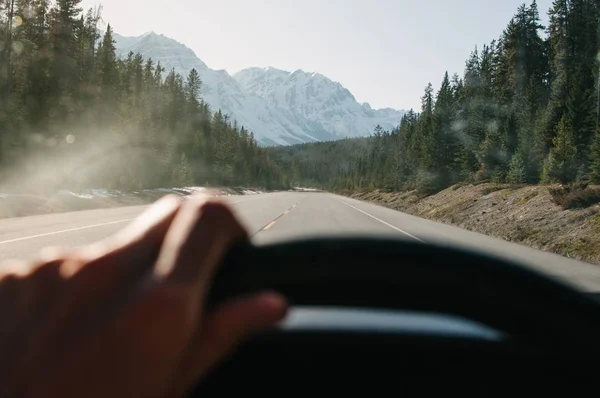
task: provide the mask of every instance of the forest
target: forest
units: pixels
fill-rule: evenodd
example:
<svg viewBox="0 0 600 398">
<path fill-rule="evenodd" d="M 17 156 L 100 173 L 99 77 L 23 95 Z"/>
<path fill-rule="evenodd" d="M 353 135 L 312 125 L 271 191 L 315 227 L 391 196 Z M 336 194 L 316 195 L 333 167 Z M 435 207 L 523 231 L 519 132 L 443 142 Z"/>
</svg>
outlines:
<svg viewBox="0 0 600 398">
<path fill-rule="evenodd" d="M 83 10 L 80 6 L 81 0 L 2 0 L 0 12 L 0 156 L 0 176 L 5 180 L 16 173 L 18 184 L 43 184 L 50 175 L 61 188 L 73 189 L 95 187 L 129 189 L 193 185 L 228 186 L 241 184 L 271 189 L 288 187 L 289 183 L 271 160 L 265 149 L 258 146 L 253 134 L 217 110 L 211 110 L 201 97 L 202 83 L 194 69 L 186 77 L 165 70 L 160 64 L 132 53 L 123 59 L 117 58 L 112 28 L 109 23 L 102 36 L 98 27 L 101 20 L 101 8 Z"/>
<path fill-rule="evenodd" d="M 295 185 L 334 189 L 359 189 L 418 190 L 428 195 L 460 182 L 490 181 L 499 183 L 536 184 L 583 182 L 600 183 L 600 103 L 599 65 L 600 7 L 595 0 L 554 0 L 546 26 L 542 25 L 536 1 L 521 5 L 498 38 L 471 51 L 462 74 L 446 72 L 437 92 L 430 82 L 424 89 L 420 109 L 407 111 L 398 127 L 386 132 L 378 126 L 370 137 L 269 148 L 258 147 L 254 134 L 202 100 L 202 83 L 195 69 L 183 77 L 136 53 L 118 59 L 110 25 L 100 34 L 101 8 L 82 11 L 79 0 L 2 0 L 0 8 L 0 179 L 15 174 L 60 175 L 62 188 L 100 187 L 130 189 L 184 185 L 221 186 L 241 185 L 283 190 Z M 22 183 L 41 184 L 40 177 Z"/>
<path fill-rule="evenodd" d="M 416 189 L 427 195 L 460 182 L 489 181 L 499 183 L 526 184 L 572 183 L 578 181 L 600 184 L 600 119 L 599 51 L 600 19 L 599 6 L 595 0 L 555 0 L 548 14 L 549 26 L 541 26 L 538 7 L 535 0 L 529 5 L 521 5 L 500 36 L 489 43 L 474 49 L 466 61 L 463 76 L 445 74 L 437 92 L 428 84 L 421 99 L 421 109 L 408 111 L 399 126 L 389 132 L 377 127 L 371 137 L 307 144 L 269 149 L 280 167 L 292 180 L 328 189 L 372 189 L 403 190 Z"/>
</svg>

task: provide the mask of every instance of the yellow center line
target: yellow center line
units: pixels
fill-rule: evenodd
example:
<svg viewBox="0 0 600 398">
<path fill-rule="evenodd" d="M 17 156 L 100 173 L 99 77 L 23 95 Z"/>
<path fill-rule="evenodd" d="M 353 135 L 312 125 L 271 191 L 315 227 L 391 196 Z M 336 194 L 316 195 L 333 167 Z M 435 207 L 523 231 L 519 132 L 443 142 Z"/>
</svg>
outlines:
<svg viewBox="0 0 600 398">
<path fill-rule="evenodd" d="M 291 207 L 286 210 L 285 211 L 270 222 L 264 227 L 255 232 L 252 236 L 253 237 L 260 232 L 263 231 L 270 229 L 276 222 L 277 220 L 287 214 L 294 208 L 299 204 L 304 197 L 303 197 Z"/>
<path fill-rule="evenodd" d="M 262 229 L 267 230 L 277 222 L 275 221 L 272 221 Z"/>
</svg>

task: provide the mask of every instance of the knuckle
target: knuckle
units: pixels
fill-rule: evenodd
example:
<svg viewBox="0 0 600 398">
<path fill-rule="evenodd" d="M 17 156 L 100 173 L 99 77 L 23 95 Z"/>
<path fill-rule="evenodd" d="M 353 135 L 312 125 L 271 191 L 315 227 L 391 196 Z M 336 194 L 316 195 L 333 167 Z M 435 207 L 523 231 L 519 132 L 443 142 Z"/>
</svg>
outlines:
<svg viewBox="0 0 600 398">
<path fill-rule="evenodd" d="M 212 199 L 205 202 L 202 206 L 202 213 L 207 216 L 220 221 L 229 221 L 234 219 L 233 214 L 229 206 L 224 202 Z"/>
<path fill-rule="evenodd" d="M 14 259 L 4 260 L 0 265 L 0 275 L 3 275 L 5 277 L 11 276 L 15 278 L 19 278 L 24 276 L 28 274 L 31 267 L 31 262 L 29 261 Z"/>
<path fill-rule="evenodd" d="M 69 274 L 64 272 L 65 266 L 70 265 L 81 264 L 82 260 L 73 251 L 62 248 L 54 247 L 49 247 L 42 250 L 37 258 L 31 261 L 28 273 L 28 277 L 32 279 L 37 285 L 58 284 L 63 283 L 68 278 Z"/>
<path fill-rule="evenodd" d="M 11 292 L 15 289 L 19 282 L 19 278 L 16 274 L 6 272 L 0 275 L 0 295 L 3 299 L 2 302 L 11 302 L 5 297 L 6 292 Z"/>
<path fill-rule="evenodd" d="M 247 236 L 245 229 L 238 220 L 231 207 L 227 203 L 213 200 L 204 204 L 204 212 L 207 224 L 214 228 L 216 233 L 217 232 L 227 241 Z"/>
<path fill-rule="evenodd" d="M 201 201 L 192 201 L 188 202 L 191 208 L 190 211 L 193 215 L 193 221 L 198 226 L 212 225 L 229 226 L 235 223 L 234 215 L 228 205 L 218 200 L 212 199 Z"/>
<path fill-rule="evenodd" d="M 101 260 L 100 257 L 89 257 L 84 250 L 78 250 L 70 253 L 62 259 L 58 259 L 47 266 L 56 268 L 59 274 L 62 279 L 69 279 L 74 277 L 80 273 L 85 268 L 85 266 Z"/>
<path fill-rule="evenodd" d="M 63 258 L 61 257 L 35 265 L 32 271 L 32 275 L 34 279 L 43 281 L 52 282 L 61 282 L 64 278 L 61 272 L 61 268 L 68 258 Z"/>
<path fill-rule="evenodd" d="M 38 262 L 51 262 L 62 259 L 70 253 L 62 247 L 50 246 L 42 249 L 41 250 L 37 259 Z"/>
</svg>

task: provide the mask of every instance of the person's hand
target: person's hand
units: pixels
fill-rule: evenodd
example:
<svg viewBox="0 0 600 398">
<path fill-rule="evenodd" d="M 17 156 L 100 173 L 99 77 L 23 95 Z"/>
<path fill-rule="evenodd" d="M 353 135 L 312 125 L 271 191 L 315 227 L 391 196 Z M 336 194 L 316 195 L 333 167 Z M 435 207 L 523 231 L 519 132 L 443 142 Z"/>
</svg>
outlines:
<svg viewBox="0 0 600 398">
<path fill-rule="evenodd" d="M 88 247 L 66 251 L 48 250 L 31 263 L 12 262 L 0 273 L 0 396 L 44 396 L 161 397 L 182 395 L 250 334 L 274 326 L 286 313 L 286 301 L 279 294 L 267 292 L 249 297 L 241 297 L 207 312 L 203 303 L 216 268 L 227 249 L 236 241 L 248 239 L 247 233 L 224 203 L 194 199 L 182 202 L 173 197 L 166 197 L 157 202 L 142 216 L 118 234 Z"/>
</svg>

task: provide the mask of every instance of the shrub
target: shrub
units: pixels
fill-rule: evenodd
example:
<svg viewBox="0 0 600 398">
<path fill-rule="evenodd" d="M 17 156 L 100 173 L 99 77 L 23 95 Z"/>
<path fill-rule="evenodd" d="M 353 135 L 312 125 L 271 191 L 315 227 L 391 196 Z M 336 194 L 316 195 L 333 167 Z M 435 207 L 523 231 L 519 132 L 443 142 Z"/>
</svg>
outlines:
<svg viewBox="0 0 600 398">
<path fill-rule="evenodd" d="M 590 188 L 586 182 L 579 182 L 567 185 L 560 185 L 557 187 L 549 187 L 548 189 L 554 203 L 560 206 L 564 209 L 585 208 L 589 207 L 600 202 L 600 189 L 596 188 Z"/>
</svg>

